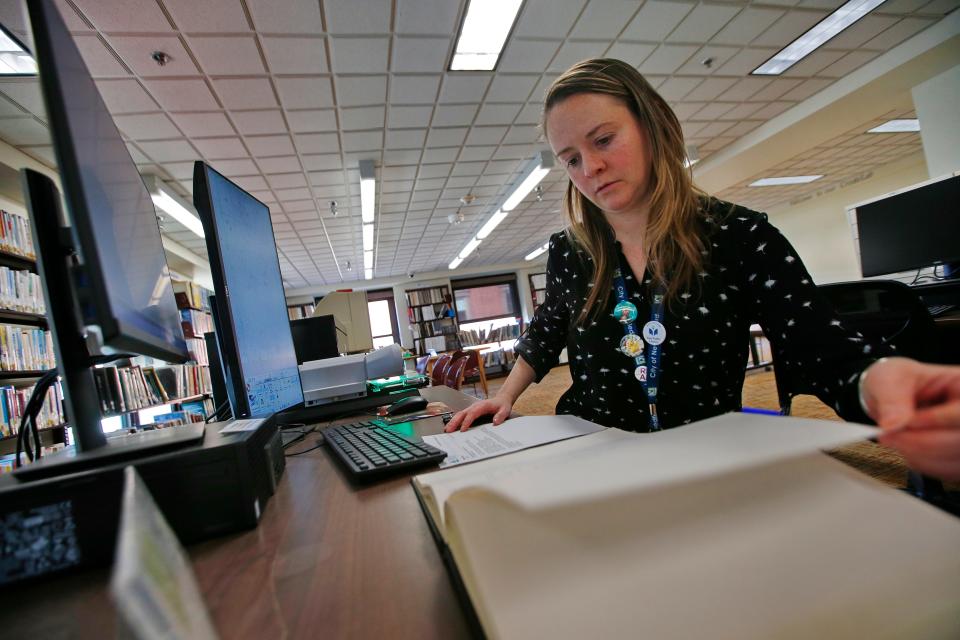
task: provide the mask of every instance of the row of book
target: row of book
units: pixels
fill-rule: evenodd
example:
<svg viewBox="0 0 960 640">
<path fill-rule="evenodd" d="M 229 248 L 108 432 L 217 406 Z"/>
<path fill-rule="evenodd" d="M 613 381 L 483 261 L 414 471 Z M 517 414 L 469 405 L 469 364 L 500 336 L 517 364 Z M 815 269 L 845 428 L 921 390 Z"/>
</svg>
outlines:
<svg viewBox="0 0 960 640">
<path fill-rule="evenodd" d="M 0 325 L 0 370 L 7 371 L 31 371 L 51 369 L 56 366 L 51 333 L 43 329 L 23 327 L 14 325 Z"/>
<path fill-rule="evenodd" d="M 445 302 L 446 293 L 444 288 L 440 287 L 427 289 L 410 291 L 406 292 L 409 304 L 412 305 L 438 304 Z"/>
<path fill-rule="evenodd" d="M 178 307 L 183 308 L 187 307 L 209 311 L 209 296 L 213 294 L 208 290 L 192 282 L 185 281 L 173 280 L 172 285 Z"/>
<path fill-rule="evenodd" d="M 106 366 L 93 369 L 100 399 L 101 409 L 104 413 L 119 413 L 171 402 L 186 397 L 209 393 L 210 387 L 209 371 L 204 366 L 186 364 L 160 367 L 122 366 Z"/>
<path fill-rule="evenodd" d="M 186 342 L 189 356 L 191 360 L 200 365 L 209 365 L 209 360 L 206 342 L 203 338 L 191 338 L 187 337 Z"/>
<path fill-rule="evenodd" d="M 11 269 L 5 266 L 0 266 L 0 308 L 30 313 L 44 314 L 46 309 L 42 285 L 39 275 L 26 270 L 19 270 Z"/>
<path fill-rule="evenodd" d="M 490 330 L 464 329 L 459 331 L 458 335 L 462 345 L 466 346 L 470 346 L 505 341 L 513 341 L 520 336 L 520 325 L 506 325 Z"/>
<path fill-rule="evenodd" d="M 32 260 L 36 259 L 35 251 L 31 233 L 29 220 L 23 216 L 0 210 L 0 251 L 22 256 Z"/>
<path fill-rule="evenodd" d="M 412 335 L 415 339 L 422 337 L 431 337 L 441 334 L 456 334 L 457 328 L 450 318 L 441 318 L 434 320 L 412 325 L 410 327 Z"/>
<path fill-rule="evenodd" d="M 312 317 L 315 310 L 315 304 L 302 304 L 304 305 L 289 306 L 287 307 L 288 313 L 288 318 L 291 320 L 295 320 L 305 318 Z"/>
<path fill-rule="evenodd" d="M 438 352 L 443 352 L 449 350 L 445 336 L 437 336 L 435 337 L 423 338 L 423 351 L 428 352 L 431 350 Z"/>
<path fill-rule="evenodd" d="M 539 273 L 537 274 L 533 274 L 530 276 L 532 285 L 534 289 L 546 289 L 546 273 Z"/>
<path fill-rule="evenodd" d="M 483 355 L 485 369 L 497 366 L 502 366 L 506 368 L 511 368 L 516 360 L 516 355 L 514 351 L 510 350 L 501 349 L 499 350 L 492 351 Z"/>
<path fill-rule="evenodd" d="M 1 386 L 0 391 L 0 435 L 7 437 L 17 434 L 26 404 L 33 391 L 34 386 L 26 387 Z M 65 423 L 63 408 L 63 395 L 61 383 L 58 381 L 49 388 L 37 419 L 37 427 L 42 428 L 55 426 Z"/>
<path fill-rule="evenodd" d="M 211 313 L 191 308 L 181 308 L 180 311 L 182 328 L 186 338 L 203 338 L 204 334 L 210 332 L 214 331 Z"/>
</svg>

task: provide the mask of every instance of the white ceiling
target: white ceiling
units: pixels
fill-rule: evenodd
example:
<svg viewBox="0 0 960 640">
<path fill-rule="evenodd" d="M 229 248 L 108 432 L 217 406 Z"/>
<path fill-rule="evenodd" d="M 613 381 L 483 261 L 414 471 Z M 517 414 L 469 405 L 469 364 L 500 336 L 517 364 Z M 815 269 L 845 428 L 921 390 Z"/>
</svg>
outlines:
<svg viewBox="0 0 960 640">
<path fill-rule="evenodd" d="M 751 70 L 837 7 L 843 0 L 780 0 L 715 2 L 598 0 L 526 0 L 496 72 L 445 72 L 467 0 L 56 0 L 142 174 L 157 174 L 183 195 L 191 193 L 192 161 L 204 159 L 270 206 L 284 279 L 289 288 L 322 287 L 362 278 L 362 243 L 359 210 L 359 160 L 372 159 L 377 167 L 376 277 L 442 270 L 502 201 L 524 166 L 544 144 L 537 128 L 542 93 L 556 75 L 579 59 L 602 55 L 621 58 L 635 65 L 672 104 L 683 124 L 687 139 L 706 160 L 802 102 L 832 87 L 888 50 L 927 29 L 960 5 L 960 0 L 890 0 L 780 77 L 749 77 Z M 807 198 L 920 148 L 919 134 L 868 135 L 862 132 L 887 117 L 909 115 L 911 110 L 879 107 L 852 130 L 763 166 L 750 179 L 722 185 L 716 194 L 761 209 Z M 542 201 L 529 196 L 466 262 L 464 267 L 515 263 L 562 225 L 558 206 L 567 180 L 558 168 L 544 180 Z M 36 80 L 0 78 L 0 137 L 48 165 L 55 166 Z M 811 185 L 761 190 L 745 187 L 756 177 L 798 172 L 827 174 Z M 0 1 L 0 22 L 27 40 L 19 2 Z M 163 232 L 187 248 L 205 256 L 203 241 L 170 220 Z M 169 54 L 171 61 L 161 68 L 150 58 L 157 49 Z M 462 224 L 448 224 L 449 213 L 463 212 Z M 339 216 L 331 215 L 330 201 L 338 202 Z M 476 196 L 467 206 L 459 199 Z"/>
</svg>

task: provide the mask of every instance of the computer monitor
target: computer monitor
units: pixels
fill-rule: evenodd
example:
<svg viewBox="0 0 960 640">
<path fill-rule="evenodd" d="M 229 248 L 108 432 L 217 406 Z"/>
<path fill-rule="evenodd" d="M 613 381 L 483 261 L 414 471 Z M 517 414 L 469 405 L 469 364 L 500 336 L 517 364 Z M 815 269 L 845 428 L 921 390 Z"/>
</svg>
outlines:
<svg viewBox="0 0 960 640">
<path fill-rule="evenodd" d="M 53 0 L 27 2 L 41 86 L 63 190 L 66 214 L 61 210 L 59 193 L 50 178 L 31 170 L 21 172 L 49 315 L 58 372 L 63 381 L 65 409 L 77 444 L 72 454 L 55 456 L 16 471 L 25 478 L 61 473 L 111 461 L 119 456 L 132 457 L 164 447 L 176 446 L 202 438 L 203 429 L 172 429 L 168 435 L 108 442 L 102 431 L 100 405 L 91 366 L 97 352 L 131 352 L 175 362 L 186 362 L 188 356 L 152 200 Z M 77 261 L 66 258 L 72 251 Z"/>
<path fill-rule="evenodd" d="M 298 364 L 339 356 L 337 336 L 337 326 L 333 315 L 321 315 L 306 318 L 291 320 L 290 327 Z"/>
<path fill-rule="evenodd" d="M 940 265 L 960 263 L 960 176 L 953 176 L 923 184 L 901 192 L 855 206 L 862 275 L 866 277 L 882 275 Z"/>
<path fill-rule="evenodd" d="M 274 236 L 268 207 L 205 163 L 197 161 L 194 170 L 194 203 L 203 225 L 214 284 L 218 338 L 231 406 L 235 418 L 262 417 L 302 403 L 303 397 L 296 356 L 291 335 Z"/>
</svg>

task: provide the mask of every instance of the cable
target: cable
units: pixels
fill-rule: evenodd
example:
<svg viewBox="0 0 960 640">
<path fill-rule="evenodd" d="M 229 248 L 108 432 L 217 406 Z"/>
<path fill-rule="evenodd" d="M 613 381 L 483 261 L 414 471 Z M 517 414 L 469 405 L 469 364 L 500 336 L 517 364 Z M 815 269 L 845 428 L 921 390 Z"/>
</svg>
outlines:
<svg viewBox="0 0 960 640">
<path fill-rule="evenodd" d="M 53 368 L 44 372 L 38 380 L 24 408 L 17 436 L 15 464 L 17 468 L 22 467 L 21 453 L 26 452 L 28 459 L 32 461 L 42 458 L 42 447 L 38 428 L 36 422 L 36 417 L 42 407 L 47 392 L 58 377 L 57 369 Z M 33 435 L 33 449 L 29 443 L 29 435 Z"/>
</svg>

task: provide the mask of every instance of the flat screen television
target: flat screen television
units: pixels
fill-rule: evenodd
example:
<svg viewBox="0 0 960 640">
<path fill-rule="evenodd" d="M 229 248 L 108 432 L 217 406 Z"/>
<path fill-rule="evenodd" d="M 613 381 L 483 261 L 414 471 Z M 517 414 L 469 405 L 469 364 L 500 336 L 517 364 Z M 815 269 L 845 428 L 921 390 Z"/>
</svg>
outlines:
<svg viewBox="0 0 960 640">
<path fill-rule="evenodd" d="M 960 176 L 952 176 L 919 185 L 909 189 L 855 206 L 862 275 L 866 277 L 883 275 L 941 265 L 955 265 L 960 262 Z"/>
</svg>

